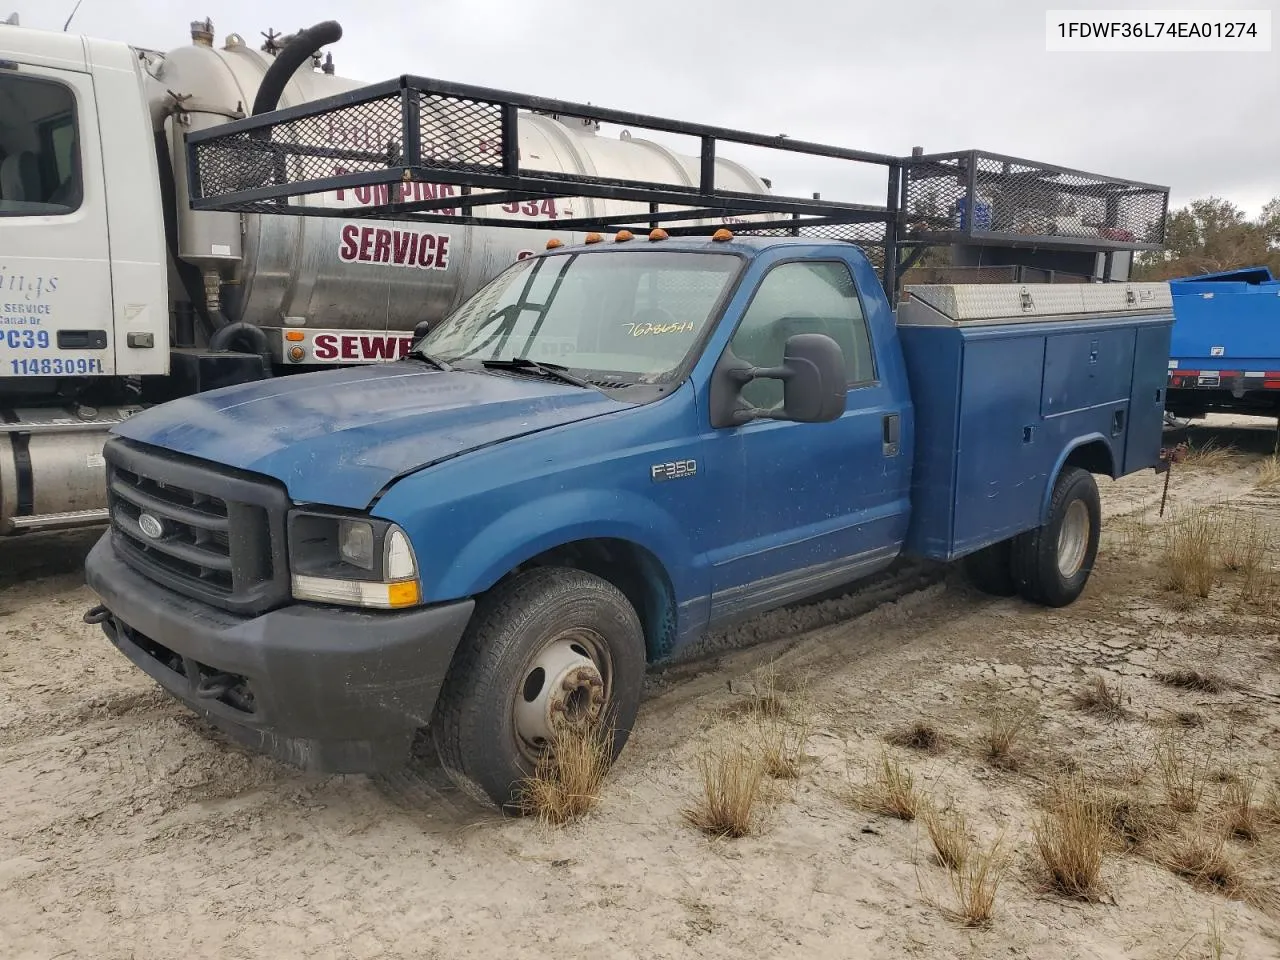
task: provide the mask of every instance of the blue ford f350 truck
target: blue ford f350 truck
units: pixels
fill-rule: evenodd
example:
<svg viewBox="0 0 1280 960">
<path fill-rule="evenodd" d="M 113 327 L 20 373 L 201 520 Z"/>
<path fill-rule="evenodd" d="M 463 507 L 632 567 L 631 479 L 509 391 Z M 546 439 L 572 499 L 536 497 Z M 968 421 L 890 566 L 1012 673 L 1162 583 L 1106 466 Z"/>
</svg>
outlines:
<svg viewBox="0 0 1280 960">
<path fill-rule="evenodd" d="M 120 424 L 105 449 L 112 523 L 86 560 L 87 581 L 102 601 L 85 617 L 166 690 L 239 742 L 311 771 L 373 772 L 401 765 L 424 730 L 449 773 L 467 790 L 508 808 L 562 723 L 609 723 L 616 758 L 636 721 L 646 665 L 669 657 L 706 630 L 870 576 L 905 555 L 964 562 L 983 589 L 1055 607 L 1071 603 L 1085 587 L 1096 557 L 1101 519 L 1095 474 L 1118 477 L 1158 467 L 1172 313 L 1167 284 L 908 287 L 896 312 L 867 254 L 856 244 L 812 237 L 701 232 L 667 212 L 673 230 L 595 232 L 514 263 L 394 362 L 233 386 L 159 405 Z M 263 131 L 299 115 L 250 119 L 260 133 L 235 141 L 241 178 L 207 206 L 270 203 L 317 184 L 279 164 L 269 184 L 255 158 L 288 138 Z M 775 197 L 735 199 L 700 185 L 690 205 L 757 216 L 741 229 L 788 234 L 768 217 L 794 213 Z M 523 193 L 640 189 L 588 178 L 541 187 L 525 175 Z M 211 170 L 201 150 L 231 142 L 191 137 L 193 174 Z M 380 179 L 405 175 L 384 157 L 368 167 Z M 645 203 L 640 217 L 609 216 L 634 225 L 658 215 Z M 457 176 L 436 155 L 429 176 Z"/>
</svg>

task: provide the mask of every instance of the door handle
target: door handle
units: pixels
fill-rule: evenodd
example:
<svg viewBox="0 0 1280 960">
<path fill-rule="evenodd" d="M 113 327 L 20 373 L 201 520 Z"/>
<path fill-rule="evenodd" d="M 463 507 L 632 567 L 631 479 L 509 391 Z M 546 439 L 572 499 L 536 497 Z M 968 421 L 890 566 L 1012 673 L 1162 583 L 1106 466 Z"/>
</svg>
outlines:
<svg viewBox="0 0 1280 960">
<path fill-rule="evenodd" d="M 898 455 L 900 438 L 900 417 L 898 413 L 884 415 L 882 422 L 882 449 L 884 456 L 891 457 Z"/>
</svg>

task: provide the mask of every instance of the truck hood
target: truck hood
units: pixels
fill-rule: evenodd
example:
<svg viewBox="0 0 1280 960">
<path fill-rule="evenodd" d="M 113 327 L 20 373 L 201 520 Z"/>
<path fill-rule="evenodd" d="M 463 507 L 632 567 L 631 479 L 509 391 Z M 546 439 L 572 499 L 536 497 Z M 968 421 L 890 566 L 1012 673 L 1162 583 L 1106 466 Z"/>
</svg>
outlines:
<svg viewBox="0 0 1280 960">
<path fill-rule="evenodd" d="M 592 390 L 528 376 L 436 370 L 404 362 L 304 374 L 219 389 L 162 404 L 135 415 L 112 430 L 117 436 L 279 479 L 294 500 L 364 510 L 390 481 L 406 473 L 497 442 L 631 407 Z"/>
</svg>

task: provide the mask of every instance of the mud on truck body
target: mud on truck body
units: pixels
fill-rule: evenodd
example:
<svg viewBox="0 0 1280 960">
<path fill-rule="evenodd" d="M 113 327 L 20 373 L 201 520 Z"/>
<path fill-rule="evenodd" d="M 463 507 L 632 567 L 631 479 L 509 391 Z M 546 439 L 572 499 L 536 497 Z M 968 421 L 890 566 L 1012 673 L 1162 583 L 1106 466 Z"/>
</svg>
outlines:
<svg viewBox="0 0 1280 960">
<path fill-rule="evenodd" d="M 112 523 L 86 560 L 87 581 L 102 601 L 85 614 L 140 669 L 235 740 L 308 770 L 366 772 L 399 767 L 424 736 L 456 782 L 483 799 L 519 811 L 521 784 L 566 726 L 606 725 L 616 759 L 636 722 L 645 667 L 676 655 L 702 632 L 857 581 L 907 556 L 962 563 L 982 590 L 1055 607 L 1071 603 L 1088 584 L 1101 525 L 1096 478 L 1159 468 L 1171 317 L 1168 284 L 937 285 L 905 287 L 895 310 L 896 275 L 927 244 L 953 243 L 1057 251 L 1148 246 L 1161 229 L 1167 190 L 978 152 L 894 157 L 409 76 L 187 135 L 186 153 L 193 211 L 424 223 L 509 226 L 493 212 L 504 204 L 612 200 L 631 207 L 550 222 L 542 250 L 509 266 L 391 362 L 223 387 L 164 403 L 118 424 L 104 450 Z M 521 151 L 516 126 L 524 109 L 696 138 L 700 160 L 685 184 L 549 169 Z M 871 205 L 739 190 L 716 179 L 724 145 L 745 144 L 884 168 L 887 204 Z M 454 198 L 377 202 L 347 212 L 305 202 L 310 195 L 424 181 L 457 185 L 463 210 L 445 213 Z M 324 130 L 371 117 L 396 132 L 376 150 L 332 147 Z M 1063 233 L 1029 233 L 1021 208 L 1060 209 L 1064 195 L 1094 221 Z"/>
</svg>

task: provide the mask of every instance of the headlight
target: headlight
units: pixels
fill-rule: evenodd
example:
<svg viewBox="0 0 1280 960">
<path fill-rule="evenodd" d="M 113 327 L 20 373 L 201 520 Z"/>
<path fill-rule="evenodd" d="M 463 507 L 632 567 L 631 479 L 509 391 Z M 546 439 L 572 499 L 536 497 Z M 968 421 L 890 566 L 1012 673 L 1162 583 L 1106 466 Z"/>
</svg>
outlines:
<svg viewBox="0 0 1280 960">
<path fill-rule="evenodd" d="M 374 569 L 374 535 L 372 525 L 365 521 L 340 520 L 338 530 L 340 556 L 343 560 L 370 572 Z"/>
<path fill-rule="evenodd" d="M 294 511 L 289 518 L 289 548 L 293 596 L 299 600 L 395 610 L 422 602 L 416 562 L 408 536 L 397 525 L 381 519 Z"/>
</svg>

